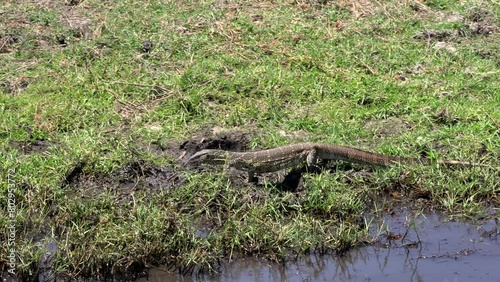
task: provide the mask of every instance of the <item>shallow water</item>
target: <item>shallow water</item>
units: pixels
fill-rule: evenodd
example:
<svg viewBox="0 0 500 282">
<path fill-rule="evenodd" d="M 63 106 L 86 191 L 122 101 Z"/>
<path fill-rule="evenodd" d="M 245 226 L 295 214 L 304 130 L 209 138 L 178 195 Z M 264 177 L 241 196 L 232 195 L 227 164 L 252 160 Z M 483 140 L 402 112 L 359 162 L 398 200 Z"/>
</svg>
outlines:
<svg viewBox="0 0 500 282">
<path fill-rule="evenodd" d="M 430 213 L 414 216 L 407 210 L 401 208 L 395 216 L 385 216 L 373 225 L 373 232 L 380 228 L 384 230 L 375 244 L 350 251 L 343 255 L 306 256 L 295 261 L 282 264 L 273 263 L 254 258 L 236 260 L 222 269 L 221 273 L 212 275 L 184 276 L 159 269 L 150 269 L 148 278 L 144 278 L 138 281 L 301 281 L 444 281 L 450 282 L 469 281 L 500 281 L 500 223 L 498 218 L 475 224 L 457 221 L 443 221 L 441 217 L 434 213 Z"/>
</svg>

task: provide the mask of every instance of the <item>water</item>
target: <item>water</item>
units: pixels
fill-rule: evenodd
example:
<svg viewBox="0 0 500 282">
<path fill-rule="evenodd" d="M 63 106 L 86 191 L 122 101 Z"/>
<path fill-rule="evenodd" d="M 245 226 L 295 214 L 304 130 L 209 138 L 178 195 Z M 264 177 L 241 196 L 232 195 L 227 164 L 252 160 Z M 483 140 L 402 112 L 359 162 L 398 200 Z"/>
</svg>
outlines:
<svg viewBox="0 0 500 282">
<path fill-rule="evenodd" d="M 159 268 L 149 270 L 149 278 L 143 278 L 138 281 L 293 281 L 419 281 L 439 281 L 448 282 L 471 281 L 500 281 L 500 221 L 494 218 L 475 224 L 457 221 L 443 221 L 442 217 L 434 213 L 430 213 L 413 216 L 409 210 L 401 209 L 396 216 L 385 216 L 373 225 L 372 230 L 376 235 L 378 230 L 383 230 L 376 243 L 350 251 L 343 255 L 306 256 L 295 261 L 282 264 L 272 263 L 257 258 L 239 259 L 225 266 L 219 274 L 190 276 L 184 276 L 166 271 Z"/>
</svg>

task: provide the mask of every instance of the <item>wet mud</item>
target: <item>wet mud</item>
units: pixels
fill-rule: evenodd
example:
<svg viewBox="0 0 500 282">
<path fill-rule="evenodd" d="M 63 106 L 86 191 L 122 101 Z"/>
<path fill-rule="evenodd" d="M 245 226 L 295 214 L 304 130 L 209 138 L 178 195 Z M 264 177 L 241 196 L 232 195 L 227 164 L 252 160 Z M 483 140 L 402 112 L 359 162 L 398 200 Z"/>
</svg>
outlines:
<svg viewBox="0 0 500 282">
<path fill-rule="evenodd" d="M 217 149 L 235 151 L 243 151 L 248 149 L 248 145 L 250 141 L 250 137 L 248 133 L 240 132 L 221 132 L 217 134 L 213 134 L 209 132 L 205 132 L 201 134 L 183 142 L 180 146 L 180 149 L 185 151 L 185 156 L 184 160 L 187 160 L 190 156 L 199 151 L 205 149 Z"/>
<path fill-rule="evenodd" d="M 126 164 L 122 167 L 108 174 L 104 173 L 86 174 L 83 169 L 87 164 L 84 162 L 78 162 L 73 168 L 69 170 L 62 184 L 67 187 L 68 193 L 84 190 L 86 195 L 93 197 L 110 190 L 121 196 L 119 200 L 124 201 L 132 200 L 131 196 L 131 192 L 140 190 L 145 191 L 149 194 L 181 185 L 185 180 L 182 171 L 172 166 L 161 166 L 141 160 L 137 160 Z"/>
<path fill-rule="evenodd" d="M 41 153 L 49 153 L 52 148 L 57 148 L 56 144 L 48 140 L 42 139 L 35 139 L 37 140 L 25 141 L 11 141 L 9 144 L 10 148 L 12 148 L 18 150 L 24 154 Z"/>
</svg>

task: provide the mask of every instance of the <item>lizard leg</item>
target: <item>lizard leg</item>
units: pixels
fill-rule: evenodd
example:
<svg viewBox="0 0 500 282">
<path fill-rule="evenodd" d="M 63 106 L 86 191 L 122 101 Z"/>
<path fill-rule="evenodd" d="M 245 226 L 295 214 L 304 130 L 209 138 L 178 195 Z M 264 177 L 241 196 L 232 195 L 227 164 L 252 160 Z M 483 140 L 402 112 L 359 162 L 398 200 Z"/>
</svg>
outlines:
<svg viewBox="0 0 500 282">
<path fill-rule="evenodd" d="M 306 160 L 308 166 L 315 166 L 317 164 L 318 158 L 318 154 L 316 149 L 313 149 L 309 151 L 307 155 Z"/>
<path fill-rule="evenodd" d="M 307 153 L 306 158 L 307 170 L 312 169 L 313 171 L 321 169 L 320 168 L 318 164 L 319 159 L 318 158 L 318 153 L 316 149 L 313 149 L 308 152 Z"/>
<path fill-rule="evenodd" d="M 224 164 L 223 167 L 223 174 L 226 176 L 230 175 L 229 174 L 229 166 L 226 164 Z"/>
<path fill-rule="evenodd" d="M 248 170 L 248 182 L 256 183 L 256 184 L 258 183 L 258 179 L 255 175 L 255 172 L 250 170 L 249 172 Z"/>
</svg>

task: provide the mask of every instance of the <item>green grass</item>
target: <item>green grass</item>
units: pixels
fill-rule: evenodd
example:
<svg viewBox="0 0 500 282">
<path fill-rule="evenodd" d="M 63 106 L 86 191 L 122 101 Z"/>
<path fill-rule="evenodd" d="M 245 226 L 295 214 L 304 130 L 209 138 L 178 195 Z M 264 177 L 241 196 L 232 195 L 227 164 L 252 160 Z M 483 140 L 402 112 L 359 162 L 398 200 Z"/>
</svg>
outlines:
<svg viewBox="0 0 500 282">
<path fill-rule="evenodd" d="M 43 271 L 39 266 L 46 245 L 55 242 L 58 249 L 50 264 L 60 275 L 104 277 L 124 271 L 163 264 L 188 272 L 197 267 L 215 270 L 219 263 L 238 257 L 254 255 L 280 260 L 310 251 L 344 251 L 370 240 L 365 216 L 374 206 L 373 199 L 398 195 L 406 197 L 417 191 L 425 195 L 413 204 L 440 209 L 451 217 L 477 219 L 485 216 L 488 208 L 499 209 L 500 178 L 498 172 L 500 103 L 498 65 L 498 5 L 493 1 L 425 1 L 428 11 L 415 8 L 410 1 L 370 2 L 366 6 L 332 1 L 302 6 L 291 1 L 264 2 L 234 1 L 230 5 L 219 1 L 116 1 L 112 3 L 90 0 L 71 6 L 63 3 L 34 5 L 28 1 L 6 1 L 0 9 L 0 165 L 2 169 L 0 188 L 0 225 L 7 226 L 8 183 L 15 183 L 16 215 L 16 269 L 20 278 L 33 280 Z M 180 143 L 192 139 L 198 141 L 214 127 L 250 133 L 249 148 L 266 148 L 302 141 L 317 141 L 349 145 L 388 154 L 416 157 L 423 155 L 488 163 L 494 168 L 397 167 L 364 173 L 364 167 L 339 166 L 332 171 L 304 175 L 304 186 L 297 191 L 286 191 L 272 185 L 254 186 L 232 181 L 226 173 L 185 169 L 178 160 Z M 153 187 L 120 178 L 126 165 L 141 162 L 173 171 L 181 180 L 171 187 Z M 68 185 L 64 179 L 81 162 L 85 180 Z M 0 267 L 7 269 L 8 245 L 0 244 Z M 431 31 L 448 35 L 443 38 L 419 39 L 418 34 Z M 490 34 L 478 34 L 473 27 L 478 24 L 497 28 Z M 151 53 L 141 51 L 145 39 L 154 43 Z M 435 47 L 442 40 L 456 50 Z M 31 151 L 34 143 L 44 141 L 45 147 Z M 15 178 L 7 180 L 7 169 L 15 169 Z M 0 233 L 1 242 L 7 242 L 8 231 Z M 451 15 L 463 16 L 453 21 Z"/>
</svg>

